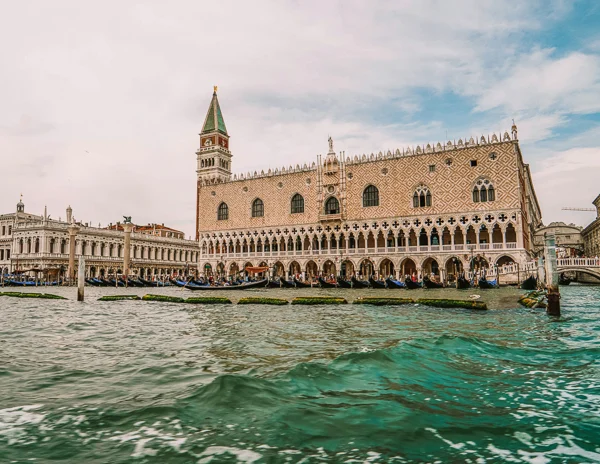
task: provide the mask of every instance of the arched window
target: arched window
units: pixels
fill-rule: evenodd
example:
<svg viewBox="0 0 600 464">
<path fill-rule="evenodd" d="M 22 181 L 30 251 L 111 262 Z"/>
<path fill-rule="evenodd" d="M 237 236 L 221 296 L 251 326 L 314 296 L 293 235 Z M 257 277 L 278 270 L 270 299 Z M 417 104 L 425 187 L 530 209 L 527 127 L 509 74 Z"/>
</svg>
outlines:
<svg viewBox="0 0 600 464">
<path fill-rule="evenodd" d="M 331 215 L 332 214 L 339 214 L 340 212 L 340 207 L 339 202 L 336 197 L 331 197 L 326 201 L 325 206 L 325 214 Z"/>
<path fill-rule="evenodd" d="M 374 185 L 370 185 L 364 189 L 363 194 L 363 207 L 379 206 L 379 191 Z"/>
<path fill-rule="evenodd" d="M 291 202 L 291 212 L 292 214 L 299 213 L 304 213 L 304 200 L 303 196 L 299 194 L 296 194 L 292 197 Z"/>
<path fill-rule="evenodd" d="M 478 179 L 475 184 L 473 188 L 473 202 L 488 202 L 495 201 L 495 190 L 492 183 L 489 179 Z"/>
<path fill-rule="evenodd" d="M 253 201 L 252 206 L 252 217 L 263 217 L 264 215 L 264 204 L 262 200 L 258 198 Z"/>
<path fill-rule="evenodd" d="M 415 208 L 432 207 L 432 196 L 430 190 L 424 185 L 422 184 L 418 186 L 413 195 L 413 207 Z"/>
<path fill-rule="evenodd" d="M 228 205 L 224 202 L 223 202 L 219 205 L 218 210 L 218 220 L 227 220 L 228 218 Z"/>
</svg>

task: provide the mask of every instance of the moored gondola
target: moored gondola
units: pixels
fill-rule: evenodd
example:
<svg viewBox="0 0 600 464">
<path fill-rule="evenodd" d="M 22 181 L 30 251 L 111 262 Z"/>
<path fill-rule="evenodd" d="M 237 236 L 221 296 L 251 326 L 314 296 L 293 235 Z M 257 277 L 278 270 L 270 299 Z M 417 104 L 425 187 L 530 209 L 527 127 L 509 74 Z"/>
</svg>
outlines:
<svg viewBox="0 0 600 464">
<path fill-rule="evenodd" d="M 277 280 L 269 280 L 268 284 L 265 286 L 268 288 L 281 288 L 281 283 L 279 279 L 275 279 Z"/>
<path fill-rule="evenodd" d="M 190 284 L 184 288 L 191 290 L 205 290 L 209 291 L 218 290 L 243 290 L 257 288 L 263 288 L 268 284 L 268 279 L 264 279 L 259 281 L 253 282 L 249 282 L 239 285 L 217 286 L 205 286 Z"/>
<path fill-rule="evenodd" d="M 461 276 L 457 278 L 456 284 L 456 288 L 459 289 L 468 289 L 472 287 L 471 282 L 462 276 Z"/>
<path fill-rule="evenodd" d="M 352 288 L 352 282 L 350 281 L 345 280 L 341 278 L 337 278 L 336 280 L 337 280 L 338 287 L 343 288 L 349 289 Z"/>
<path fill-rule="evenodd" d="M 322 288 L 337 288 L 338 286 L 338 284 L 333 282 L 329 282 L 327 281 L 321 277 L 318 278 L 319 286 Z"/>
<path fill-rule="evenodd" d="M 432 289 L 437 289 L 444 288 L 444 286 L 442 283 L 433 281 L 427 276 L 426 275 L 423 279 L 423 285 L 425 288 Z"/>
<path fill-rule="evenodd" d="M 387 288 L 390 289 L 406 289 L 406 287 L 405 283 L 399 281 L 391 278 L 387 278 L 386 280 Z"/>
<path fill-rule="evenodd" d="M 536 290 L 537 288 L 537 280 L 535 276 L 531 275 L 521 283 L 520 288 L 526 290 Z"/>
<path fill-rule="evenodd" d="M 497 281 L 498 280 L 493 280 L 489 281 L 482 277 L 482 278 L 479 279 L 478 284 L 480 289 L 489 289 L 498 288 Z"/>
<path fill-rule="evenodd" d="M 357 279 L 353 276 L 351 280 L 352 284 L 352 288 L 359 289 L 369 288 L 370 285 L 368 281 L 359 280 Z"/>
<path fill-rule="evenodd" d="M 565 276 L 563 272 L 559 277 L 559 285 L 564 286 L 568 286 L 574 280 L 570 278 Z"/>
<path fill-rule="evenodd" d="M 282 288 L 296 288 L 296 286 L 294 282 L 290 280 L 282 279 L 280 279 L 281 284 Z"/>
<path fill-rule="evenodd" d="M 92 286 L 96 286 L 97 287 L 101 286 L 100 282 L 96 281 L 95 279 L 89 278 L 84 280 L 86 281 L 85 282 Z"/>
<path fill-rule="evenodd" d="M 418 282 L 414 282 L 409 276 L 405 281 L 406 288 L 410 290 L 413 289 L 417 289 L 422 288 L 422 285 Z"/>
<path fill-rule="evenodd" d="M 309 283 L 300 281 L 298 279 L 294 278 L 294 282 L 297 288 L 310 288 L 313 286 Z"/>
<path fill-rule="evenodd" d="M 386 282 L 383 280 L 378 280 L 374 279 L 372 276 L 369 278 L 369 282 L 372 288 L 378 289 L 382 289 L 386 288 Z"/>
</svg>

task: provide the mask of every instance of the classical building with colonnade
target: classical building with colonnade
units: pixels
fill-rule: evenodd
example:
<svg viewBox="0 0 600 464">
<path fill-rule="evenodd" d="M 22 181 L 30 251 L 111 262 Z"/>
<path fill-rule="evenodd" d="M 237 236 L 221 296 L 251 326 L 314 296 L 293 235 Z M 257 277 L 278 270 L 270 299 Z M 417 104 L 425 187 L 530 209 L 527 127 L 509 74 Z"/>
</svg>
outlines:
<svg viewBox="0 0 600 464">
<path fill-rule="evenodd" d="M 68 266 L 71 240 L 75 240 L 75 257 L 84 256 L 85 260 L 87 277 L 103 277 L 121 275 L 123 268 L 125 231 L 107 228 L 95 227 L 73 220 L 71 207 L 67 208 L 66 221 L 50 219 L 46 212 L 42 215 L 36 215 L 25 212 L 25 207 L 21 199 L 17 205 L 17 212 L 0 215 L 0 274 L 9 274 L 21 271 L 31 273 L 48 272 L 65 276 Z M 178 231 L 171 237 L 164 237 L 136 231 L 134 227 L 131 234 L 130 257 L 130 273 L 145 278 L 163 277 L 196 273 L 199 251 L 197 241 L 181 239 L 182 233 Z"/>
</svg>

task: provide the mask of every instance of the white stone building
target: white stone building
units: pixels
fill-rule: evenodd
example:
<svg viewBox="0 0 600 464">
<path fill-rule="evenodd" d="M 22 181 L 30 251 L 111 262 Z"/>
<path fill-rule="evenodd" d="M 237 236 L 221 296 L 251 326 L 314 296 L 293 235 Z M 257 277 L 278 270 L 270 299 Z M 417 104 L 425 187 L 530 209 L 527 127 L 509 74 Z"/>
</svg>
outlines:
<svg viewBox="0 0 600 464">
<path fill-rule="evenodd" d="M 20 200 L 16 213 L 0 214 L 0 269 L 4 275 L 25 270 L 29 274 L 43 273 L 47 275 L 66 276 L 69 260 L 70 230 L 76 230 L 75 241 L 75 252 L 76 260 L 81 254 L 86 258 L 86 276 L 95 277 L 121 274 L 123 265 L 124 234 L 123 230 L 111 230 L 73 222 L 71 208 L 67 208 L 67 221 L 50 219 L 46 213 L 40 216 L 26 213 L 24 205 Z M 199 253 L 197 241 L 170 237 L 163 237 L 133 232 L 131 238 L 130 268 L 132 273 L 144 278 L 161 277 L 177 274 L 190 274 L 196 272 Z"/>
</svg>

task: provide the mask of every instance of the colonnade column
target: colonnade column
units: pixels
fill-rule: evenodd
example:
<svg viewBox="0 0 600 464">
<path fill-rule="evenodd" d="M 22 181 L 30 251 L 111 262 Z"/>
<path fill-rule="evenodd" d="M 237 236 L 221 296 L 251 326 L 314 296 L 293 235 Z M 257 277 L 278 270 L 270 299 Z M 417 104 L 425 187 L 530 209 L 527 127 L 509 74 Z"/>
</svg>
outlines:
<svg viewBox="0 0 600 464">
<path fill-rule="evenodd" d="M 133 226 L 130 222 L 125 224 L 123 224 L 124 232 L 124 244 L 123 267 L 123 273 L 126 279 L 129 273 L 130 261 L 130 246 L 131 234 Z"/>
<path fill-rule="evenodd" d="M 76 236 L 79 230 L 79 226 L 72 224 L 68 227 L 69 239 L 69 252 L 68 273 L 67 273 L 69 282 L 73 282 L 75 278 L 75 262 L 76 240 Z"/>
</svg>

